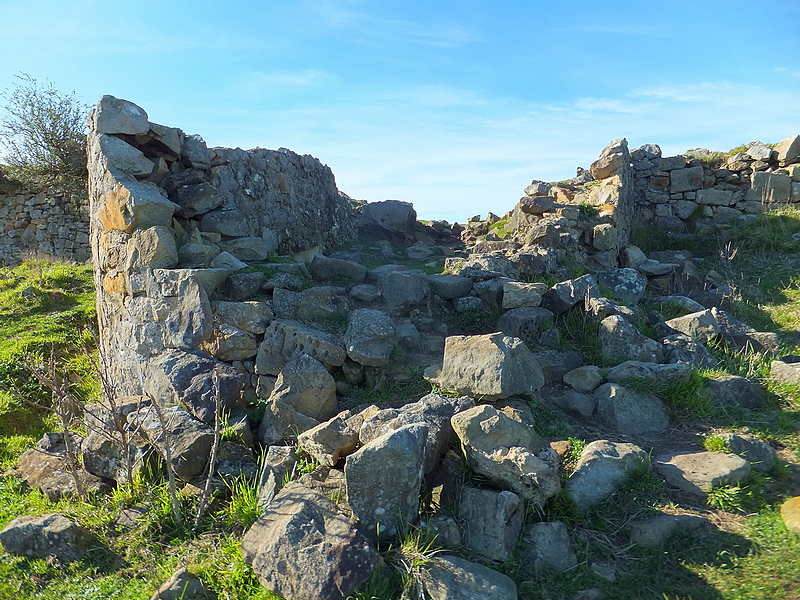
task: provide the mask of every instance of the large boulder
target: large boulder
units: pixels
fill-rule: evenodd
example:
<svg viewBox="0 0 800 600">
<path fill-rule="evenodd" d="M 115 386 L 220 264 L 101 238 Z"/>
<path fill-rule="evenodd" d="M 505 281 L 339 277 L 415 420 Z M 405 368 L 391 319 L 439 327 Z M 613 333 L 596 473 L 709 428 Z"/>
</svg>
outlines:
<svg viewBox="0 0 800 600">
<path fill-rule="evenodd" d="M 368 235 L 374 235 L 378 232 L 381 237 L 390 236 L 401 241 L 409 241 L 414 239 L 417 215 L 411 203 L 397 200 L 387 200 L 365 204 L 360 210 L 359 229 Z"/>
<path fill-rule="evenodd" d="M 342 344 L 333 336 L 322 331 L 301 324 L 295 321 L 282 319 L 275 319 L 269 326 L 264 335 L 264 339 L 260 346 L 256 360 L 256 373 L 263 375 L 278 375 L 284 367 L 299 350 L 313 357 L 326 366 L 341 366 L 346 358 L 346 351 Z"/>
<path fill-rule="evenodd" d="M 171 404 L 184 406 L 196 417 L 204 422 L 213 423 L 215 409 L 216 395 L 224 409 L 229 410 L 239 402 L 241 386 L 240 374 L 232 367 L 201 352 L 185 352 L 180 350 L 168 349 L 148 362 L 148 376 L 144 383 L 145 391 L 148 395 L 163 404 Z"/>
<path fill-rule="evenodd" d="M 635 470 L 644 466 L 649 469 L 650 464 L 647 452 L 638 446 L 628 443 L 617 443 L 606 440 L 597 440 L 587 445 L 582 452 L 575 470 L 565 485 L 567 494 L 578 510 L 584 513 L 612 495 L 617 488 L 628 479 Z"/>
<path fill-rule="evenodd" d="M 597 388 L 594 393 L 598 414 L 605 423 L 619 433 L 633 435 L 650 432 L 657 432 L 666 430 L 669 426 L 668 412 L 664 403 L 652 393 L 634 390 L 614 383 L 606 383 Z"/>
<path fill-rule="evenodd" d="M 490 560 L 502 561 L 508 559 L 514 552 L 525 517 L 524 503 L 520 497 L 512 492 L 480 489 L 464 485 L 460 496 L 458 518 L 468 525 L 465 529 L 464 544 L 478 554 Z"/>
<path fill-rule="evenodd" d="M 519 421 L 489 405 L 481 405 L 452 416 L 451 422 L 465 454 L 474 470 L 502 487 L 511 489 L 528 501 L 541 506 L 561 489 L 560 480 L 557 473 L 557 458 L 551 450 L 543 449 L 543 444 L 531 425 Z"/>
<path fill-rule="evenodd" d="M 517 600 L 517 588 L 513 580 L 504 574 L 478 563 L 471 562 L 455 556 L 443 555 L 437 555 L 432 558 L 420 575 L 423 588 L 431 600 Z"/>
<path fill-rule="evenodd" d="M 451 336 L 446 339 L 443 366 L 438 372 L 427 370 L 425 377 L 443 389 L 486 400 L 495 400 L 517 395 L 533 395 L 544 383 L 544 377 L 538 363 L 522 340 L 498 333 L 473 336 Z"/>
<path fill-rule="evenodd" d="M 614 363 L 628 360 L 661 363 L 664 356 L 664 349 L 663 345 L 642 334 L 631 324 L 625 319 L 617 315 L 611 315 L 602 320 L 599 326 L 598 340 L 602 357 L 607 361 Z"/>
<path fill-rule="evenodd" d="M 63 563 L 79 561 L 85 553 L 92 538 L 89 531 L 62 515 L 54 513 L 37 516 L 25 516 L 14 519 L 0 532 L 0 543 L 7 552 L 27 557 L 47 558 L 52 557 Z"/>
<path fill-rule="evenodd" d="M 424 425 L 411 424 L 389 432 L 366 445 L 348 458 L 345 465 L 345 475 L 348 503 L 353 513 L 367 534 L 382 539 L 392 539 L 404 525 L 414 523 L 418 516 L 420 486 L 422 482 L 427 429 Z"/>
<path fill-rule="evenodd" d="M 414 423 L 423 424 L 428 430 L 425 446 L 424 473 L 430 473 L 443 455 L 456 439 L 451 423 L 451 417 L 474 406 L 474 400 L 466 396 L 455 398 L 443 396 L 432 392 L 416 402 L 407 404 L 399 408 L 389 408 L 378 410 L 373 414 L 366 416 L 360 428 L 359 437 L 361 444 L 365 445 L 389 432 Z"/>
<path fill-rule="evenodd" d="M 549 570 L 561 573 L 568 571 L 576 567 L 578 562 L 574 546 L 570 538 L 566 524 L 560 521 L 540 522 L 527 525 L 524 530 L 523 539 L 527 546 L 525 555 L 534 571 L 540 573 Z"/>
<path fill-rule="evenodd" d="M 174 406 L 167 406 L 159 408 L 155 406 L 148 406 L 129 413 L 127 417 L 131 429 L 146 438 L 159 452 L 165 460 L 169 451 L 172 467 L 176 475 L 183 480 L 189 480 L 200 475 L 204 472 L 209 459 L 214 437 L 213 429 L 194 418 L 186 411 Z"/>
<path fill-rule="evenodd" d="M 356 310 L 351 313 L 344 340 L 349 358 L 362 365 L 374 367 L 382 367 L 388 364 L 397 339 L 390 317 L 382 311 L 364 308 Z"/>
<path fill-rule="evenodd" d="M 377 553 L 363 533 L 324 495 L 296 483 L 290 483 L 269 504 L 262 515 L 244 536 L 241 547 L 244 558 L 251 566 L 262 585 L 276 594 L 288 598 L 301 598 L 305 600 L 341 600 L 349 596 L 369 578 L 377 560 Z"/>
</svg>

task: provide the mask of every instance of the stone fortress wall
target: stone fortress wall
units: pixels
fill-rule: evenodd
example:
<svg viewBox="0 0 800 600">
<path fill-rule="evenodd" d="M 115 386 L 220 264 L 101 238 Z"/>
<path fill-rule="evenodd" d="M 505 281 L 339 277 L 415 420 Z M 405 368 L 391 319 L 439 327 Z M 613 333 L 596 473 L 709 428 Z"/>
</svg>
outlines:
<svg viewBox="0 0 800 600">
<path fill-rule="evenodd" d="M 220 390 L 225 400 L 238 401 L 240 387 L 249 385 L 257 345 L 272 317 L 268 302 L 212 303 L 209 298 L 247 299 L 259 290 L 264 278 L 263 272 L 235 274 L 253 263 L 265 261 L 272 252 L 290 252 L 316 246 L 334 247 L 354 238 L 357 218 L 350 202 L 338 192 L 332 172 L 315 158 L 283 150 L 207 148 L 201 137 L 186 135 L 183 131 L 149 122 L 146 112 L 135 104 L 104 95 L 89 115 L 88 157 L 92 261 L 94 265 L 103 367 L 118 396 L 172 397 L 190 406 L 208 395 L 212 372 L 218 373 Z M 226 359 L 227 363 L 197 351 L 202 349 Z"/>
</svg>

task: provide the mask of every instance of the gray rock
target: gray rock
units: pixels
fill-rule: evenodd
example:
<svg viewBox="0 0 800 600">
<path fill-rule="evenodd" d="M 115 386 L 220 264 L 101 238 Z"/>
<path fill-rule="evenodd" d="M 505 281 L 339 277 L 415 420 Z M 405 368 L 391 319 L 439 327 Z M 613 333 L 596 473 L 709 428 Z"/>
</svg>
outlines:
<svg viewBox="0 0 800 600">
<path fill-rule="evenodd" d="M 429 295 L 429 285 L 427 276 L 422 270 L 404 270 L 402 271 L 386 271 L 379 274 L 377 286 L 387 305 L 391 309 L 404 309 L 420 303 Z"/>
<path fill-rule="evenodd" d="M 670 174 L 670 193 L 676 193 L 687 192 L 703 188 L 703 166 L 696 166 L 687 168 L 673 170 Z"/>
<path fill-rule="evenodd" d="M 250 236 L 221 241 L 219 245 L 222 251 L 227 252 L 242 261 L 249 262 L 261 262 L 266 261 L 275 249 L 274 245 L 261 237 Z"/>
<path fill-rule="evenodd" d="M 505 309 L 512 309 L 522 307 L 537 307 L 541 304 L 542 294 L 547 292 L 548 288 L 546 284 L 538 283 L 525 283 L 514 281 L 508 281 L 503 285 L 502 306 Z"/>
<path fill-rule="evenodd" d="M 131 179 L 122 179 L 114 194 L 109 194 L 104 204 L 98 211 L 97 216 L 100 222 L 107 231 L 117 230 L 132 234 L 136 229 L 146 229 L 157 225 L 170 226 L 174 212 L 180 207 L 168 200 L 163 190 L 156 186 L 147 182 L 141 182 Z"/>
<path fill-rule="evenodd" d="M 525 194 L 530 197 L 545 196 L 549 195 L 551 189 L 554 186 L 550 183 L 538 180 L 533 180 L 530 185 L 526 186 L 524 190 Z"/>
<path fill-rule="evenodd" d="M 578 392 L 586 393 L 591 392 L 602 382 L 603 378 L 602 372 L 599 367 L 592 365 L 588 365 L 579 367 L 568 372 L 563 377 L 563 381 L 568 385 Z"/>
<path fill-rule="evenodd" d="M 264 272 L 253 272 L 251 273 L 236 273 L 230 276 L 228 283 L 228 294 L 232 300 L 237 301 L 247 300 L 255 295 L 261 290 L 264 283 L 265 277 Z"/>
<path fill-rule="evenodd" d="M 89 431 L 81 446 L 81 453 L 84 469 L 95 476 L 115 481 L 121 484 L 128 483 L 128 472 L 125 455 L 119 434 L 115 435 L 110 432 Z M 145 463 L 147 449 L 129 443 L 128 450 L 128 455 L 131 462 L 131 472 L 134 476 L 141 471 Z"/>
<path fill-rule="evenodd" d="M 154 594 L 150 600 L 213 600 L 217 597 L 205 588 L 205 586 L 200 579 L 190 573 L 184 568 L 179 568 Z"/>
<path fill-rule="evenodd" d="M 280 489 L 287 475 L 292 474 L 298 461 L 298 457 L 294 446 L 270 446 L 265 454 L 263 466 L 259 477 L 258 504 L 259 509 L 263 511 Z"/>
<path fill-rule="evenodd" d="M 597 403 L 598 414 L 605 423 L 616 431 L 623 434 L 637 434 L 662 431 L 666 430 L 669 426 L 668 412 L 663 402 L 654 395 L 648 392 L 641 392 L 612 383 L 606 383 L 595 390 L 594 397 Z"/>
<path fill-rule="evenodd" d="M 334 336 L 291 320 L 275 319 L 265 331 L 264 339 L 260 346 L 256 362 L 256 374 L 278 375 L 291 358 L 298 350 L 315 358 L 325 365 L 336 366 L 342 366 L 346 357 L 346 350 Z"/>
<path fill-rule="evenodd" d="M 385 200 L 387 201 L 371 202 L 361 208 L 361 216 L 359 225 L 363 227 L 377 227 L 402 239 L 414 239 L 417 215 L 411 203 L 397 200 Z"/>
<path fill-rule="evenodd" d="M 597 290 L 597 281 L 590 275 L 585 275 L 578 278 L 566 281 L 556 284 L 548 291 L 543 295 L 541 306 L 558 315 L 579 303 L 584 301 L 585 297 L 592 292 Z"/>
<path fill-rule="evenodd" d="M 566 572 L 576 567 L 578 562 L 574 546 L 570 538 L 567 526 L 560 521 L 534 523 L 526 526 L 522 538 L 527 546 L 525 553 L 528 563 L 537 574 L 549 570 L 561 573 Z"/>
<path fill-rule="evenodd" d="M 407 248 L 405 252 L 408 257 L 415 260 L 423 260 L 430 257 L 435 254 L 435 250 L 430 247 L 422 241 L 419 241 Z"/>
<path fill-rule="evenodd" d="M 683 452 L 685 453 L 664 454 L 655 458 L 653 464 L 654 469 L 670 484 L 686 492 L 703 496 L 713 487 L 728 485 L 735 485 L 746 480 L 750 471 L 750 463 L 736 455 L 713 452 Z"/>
<path fill-rule="evenodd" d="M 542 397 L 554 404 L 566 412 L 588 418 L 593 415 L 596 405 L 596 401 L 593 396 L 570 389 L 548 388 L 542 388 Z"/>
<path fill-rule="evenodd" d="M 574 350 L 561 351 L 555 350 L 544 350 L 533 353 L 542 370 L 546 385 L 562 383 L 564 375 L 573 370 L 584 365 L 584 358 L 581 352 Z"/>
<path fill-rule="evenodd" d="M 25 480 L 30 487 L 40 490 L 50 501 L 54 502 L 65 497 L 74 497 L 78 495 L 75 479 L 67 458 L 65 454 L 52 454 L 36 448 L 31 448 L 23 453 L 18 460 L 15 471 L 17 475 Z M 83 469 L 78 469 L 76 474 L 84 492 L 92 494 L 103 494 L 111 490 L 108 480 L 99 477 Z M 79 452 L 79 442 L 76 446 L 76 452 Z"/>
<path fill-rule="evenodd" d="M 427 276 L 431 292 L 445 299 L 452 299 L 467 295 L 472 288 L 473 283 L 471 279 L 457 275 L 437 274 Z"/>
<path fill-rule="evenodd" d="M 349 506 L 365 532 L 380 539 L 392 539 L 403 525 L 416 522 L 418 516 L 420 484 L 423 476 L 427 427 L 413 423 L 392 431 L 372 441 L 350 456 L 345 465 L 345 478 Z"/>
<path fill-rule="evenodd" d="M 775 145 L 774 149 L 777 159 L 781 165 L 787 164 L 796 161 L 800 155 L 800 135 L 792 135 L 782 140 Z"/>
<path fill-rule="evenodd" d="M 322 279 L 341 279 L 353 283 L 362 283 L 366 276 L 366 268 L 362 265 L 353 261 L 326 257 L 320 254 L 314 257 L 309 267 L 309 271 L 314 277 Z"/>
<path fill-rule="evenodd" d="M 432 600 L 518 600 L 516 584 L 507 576 L 481 564 L 468 561 L 454 556 L 442 555 L 436 555 L 429 561 L 426 569 L 421 573 L 420 578 L 425 591 Z"/>
<path fill-rule="evenodd" d="M 635 444 L 610 442 L 606 440 L 598 440 L 587 445 L 582 453 L 575 470 L 565 484 L 566 492 L 578 510 L 584 513 L 594 506 L 611 496 L 614 492 L 630 475 L 634 471 L 644 465 L 650 469 L 648 454 Z"/>
<path fill-rule="evenodd" d="M 359 431 L 350 427 L 346 420 L 347 414 L 343 413 L 313 428 L 302 433 L 298 437 L 298 445 L 309 454 L 318 460 L 320 464 L 328 466 L 335 466 L 341 458 L 350 454 L 354 451 L 359 441 Z"/>
<path fill-rule="evenodd" d="M 740 434 L 727 432 L 720 435 L 720 436 L 730 448 L 733 453 L 743 458 L 749 462 L 753 468 L 763 472 L 770 472 L 774 466 L 776 458 L 776 451 L 772 446 L 765 442 L 750 434 Z"/>
<path fill-rule="evenodd" d="M 617 251 L 619 244 L 619 234 L 617 228 L 613 225 L 609 223 L 601 223 L 592 228 L 592 246 L 595 250 L 602 251 Z"/>
<path fill-rule="evenodd" d="M 426 377 L 444 389 L 473 397 L 489 400 L 501 399 L 516 395 L 533 395 L 544 383 L 544 378 L 539 365 L 522 340 L 497 333 L 478 336 L 451 336 L 446 339 L 443 366 L 439 373 L 434 374 L 426 372 Z"/>
<path fill-rule="evenodd" d="M 205 244 L 200 244 L 188 243 L 178 248 L 178 258 L 181 268 L 186 269 L 203 269 L 209 266 L 211 262 L 219 253 L 219 248 Z"/>
<path fill-rule="evenodd" d="M 740 406 L 744 408 L 753 409 L 763 406 L 767 399 L 766 392 L 757 384 L 743 377 L 728 375 L 721 375 L 707 380 L 703 393 L 715 404 L 719 406 Z"/>
<path fill-rule="evenodd" d="M 181 207 L 177 214 L 188 219 L 189 218 L 204 214 L 221 206 L 225 200 L 217 188 L 210 184 L 205 182 L 184 185 L 177 188 L 171 198 Z"/>
<path fill-rule="evenodd" d="M 682 363 L 666 364 L 660 364 L 648 362 L 632 361 L 627 361 L 610 369 L 606 377 L 609 382 L 616 383 L 624 383 L 626 379 L 637 379 L 665 383 L 675 381 L 688 384 L 691 376 L 691 367 L 687 364 Z"/>
<path fill-rule="evenodd" d="M 776 353 L 779 348 L 779 340 L 777 334 L 770 332 L 759 332 L 746 324 L 736 319 L 727 311 L 713 309 L 721 330 L 721 336 L 727 345 L 737 350 L 772 353 Z"/>
<path fill-rule="evenodd" d="M 244 331 L 238 328 L 224 323 L 214 325 L 210 338 L 200 348 L 222 361 L 243 361 L 255 357 L 258 351 L 258 346 L 255 334 Z"/>
<path fill-rule="evenodd" d="M 530 196 L 521 198 L 517 205 L 520 211 L 526 214 L 539 215 L 553 211 L 555 204 L 555 199 L 551 196 L 541 195 L 539 196 Z"/>
<path fill-rule="evenodd" d="M 457 439 L 451 424 L 451 417 L 473 407 L 475 402 L 467 396 L 452 398 L 433 393 L 429 393 L 417 402 L 410 403 L 398 408 L 388 408 L 377 411 L 364 419 L 359 432 L 360 442 L 365 445 L 391 431 L 407 425 L 416 423 L 424 425 L 428 430 L 425 446 L 424 473 L 430 473 L 438 463 L 440 458 Z"/>
<path fill-rule="evenodd" d="M 38 516 L 23 516 L 12 520 L 0 533 L 0 543 L 8 553 L 29 557 L 47 558 L 53 557 L 64 564 L 80 560 L 85 553 L 92 538 L 89 531 L 62 515 L 54 513 Z"/>
<path fill-rule="evenodd" d="M 375 285 L 369 284 L 362 284 L 351 287 L 350 296 L 355 299 L 369 304 L 374 302 L 380 297 L 380 293 Z"/>
<path fill-rule="evenodd" d="M 203 473 L 209 460 L 214 435 L 212 429 L 203 423 L 195 419 L 187 412 L 177 407 L 162 407 L 160 420 L 157 408 L 149 406 L 130 413 L 127 418 L 130 426 L 151 443 L 166 460 L 168 443 L 173 468 L 176 476 L 187 481 Z"/>
<path fill-rule="evenodd" d="M 516 421 L 504 413 L 488 405 L 482 405 L 454 415 L 451 422 L 473 469 L 501 486 L 511 489 L 528 501 L 541 506 L 548 499 L 558 493 L 561 488 L 557 470 L 557 461 L 548 450 L 540 451 L 542 443 L 531 426 Z"/>
<path fill-rule="evenodd" d="M 225 409 L 229 410 L 239 403 L 241 386 L 240 374 L 229 365 L 199 352 L 189 352 L 167 349 L 148 363 L 149 369 L 144 389 L 150 397 L 158 399 L 160 403 L 185 406 L 196 418 L 208 423 L 213 423 L 215 407 L 215 393 L 219 395 L 220 402 Z M 212 376 L 215 372 L 217 377 L 217 385 L 216 389 Z"/>
<path fill-rule="evenodd" d="M 146 134 L 150 128 L 147 114 L 143 109 L 131 102 L 108 95 L 104 95 L 100 99 L 90 115 L 90 119 L 94 120 L 94 130 L 100 134 L 128 134 L 133 135 Z"/>
<path fill-rule="evenodd" d="M 671 319 L 665 322 L 668 327 L 678 332 L 703 341 L 713 339 L 721 333 L 721 328 L 717 318 L 717 312 L 714 308 Z"/>
<path fill-rule="evenodd" d="M 584 307 L 587 314 L 594 316 L 598 320 L 602 320 L 609 316 L 616 315 L 621 317 L 635 325 L 639 320 L 639 315 L 634 309 L 619 303 L 613 301 L 608 298 L 602 297 L 595 298 L 591 297 L 587 297 Z"/>
<path fill-rule="evenodd" d="M 145 177 L 153 172 L 155 166 L 153 162 L 147 158 L 141 151 L 119 138 L 110 135 L 100 134 L 98 137 L 101 150 L 108 162 L 109 168 L 117 169 L 135 177 Z"/>
<path fill-rule="evenodd" d="M 618 315 L 612 315 L 602 320 L 599 326 L 599 336 L 600 352 L 604 359 L 610 362 L 617 362 L 629 360 L 660 363 L 664 355 L 664 349 L 662 345 L 638 332 L 628 321 Z"/>
<path fill-rule="evenodd" d="M 780 360 L 773 360 L 771 363 L 770 374 L 770 378 L 778 384 L 800 385 L 800 361 L 793 357 L 785 357 Z"/>
<path fill-rule="evenodd" d="M 200 226 L 200 230 L 206 232 L 211 232 L 233 237 L 240 237 L 247 236 L 249 232 L 247 221 L 245 215 L 238 210 L 231 210 L 218 209 L 209 212 L 203 215 Z"/>
<path fill-rule="evenodd" d="M 215 474 L 225 482 L 236 479 L 244 479 L 250 481 L 254 480 L 259 473 L 259 467 L 251 448 L 239 443 L 233 441 L 223 440 L 219 445 L 215 470 Z"/>
<path fill-rule="evenodd" d="M 489 453 L 500 447 L 522 447 L 534 453 L 541 451 L 545 446 L 533 427 L 516 420 L 489 404 L 483 404 L 455 413 L 450 420 L 454 431 L 461 443 L 468 458 L 477 453 Z"/>
<path fill-rule="evenodd" d="M 744 198 L 749 201 L 757 201 L 766 206 L 785 203 L 789 202 L 791 195 L 791 178 L 787 175 L 779 173 L 757 172 L 752 174 L 752 186 Z"/>
<path fill-rule="evenodd" d="M 657 549 L 663 546 L 670 536 L 679 531 L 693 531 L 703 526 L 710 525 L 706 518 L 694 515 L 661 515 L 645 520 L 635 521 L 630 524 L 631 536 L 631 542 L 645 548 Z"/>
<path fill-rule="evenodd" d="M 171 228 L 159 225 L 145 229 L 139 229 L 134 231 L 128 243 L 127 253 L 128 259 L 127 268 L 137 270 L 145 268 L 164 268 L 168 269 L 175 268 L 179 261 L 174 233 Z"/>
<path fill-rule="evenodd" d="M 551 326 L 554 321 L 554 316 L 552 312 L 546 309 L 538 307 L 527 306 L 525 307 L 513 308 L 504 313 L 500 318 L 497 325 L 498 329 L 509 336 L 520 338 L 530 345 L 538 339 L 541 331 Z"/>
<path fill-rule="evenodd" d="M 295 411 L 318 421 L 325 421 L 336 415 L 336 389 L 334 379 L 321 363 L 313 357 L 301 352 L 296 354 L 286 365 L 280 373 L 269 399 L 270 404 L 289 406 Z"/>
<path fill-rule="evenodd" d="M 215 322 L 223 323 L 254 334 L 263 334 L 271 321 L 273 315 L 269 303 L 256 301 L 236 302 L 214 301 L 211 305 Z"/>
<path fill-rule="evenodd" d="M 702 368 L 712 368 L 718 364 L 718 362 L 702 343 L 689 336 L 682 334 L 675 334 L 664 337 L 661 341 L 665 348 L 665 362 L 670 363 L 685 363 L 691 367 Z"/>
<path fill-rule="evenodd" d="M 629 268 L 620 268 L 612 271 L 600 273 L 597 279 L 598 285 L 608 287 L 613 296 L 626 303 L 637 303 L 643 294 L 647 284 L 647 279 L 635 269 Z"/>
<path fill-rule="evenodd" d="M 185 166 L 203 170 L 210 168 L 210 155 L 206 143 L 200 135 L 188 135 L 184 137 L 181 149 L 181 160 Z"/>
<path fill-rule="evenodd" d="M 468 524 L 464 532 L 464 543 L 476 553 L 490 560 L 502 561 L 508 559 L 514 552 L 525 517 L 524 503 L 518 495 L 508 491 L 496 491 L 464 486 L 461 493 L 458 516 L 461 521 Z"/>
<path fill-rule="evenodd" d="M 394 327 L 389 316 L 379 310 L 365 309 L 358 309 L 351 313 L 344 339 L 349 358 L 362 365 L 374 367 L 382 367 L 387 365 L 397 340 Z"/>
<path fill-rule="evenodd" d="M 309 600 L 341 600 L 349 596 L 368 579 L 377 561 L 377 553 L 368 540 L 326 496 L 295 483 L 286 486 L 272 501 L 261 516 L 245 535 L 242 541 L 242 553 L 263 586 L 279 596 Z"/>
</svg>

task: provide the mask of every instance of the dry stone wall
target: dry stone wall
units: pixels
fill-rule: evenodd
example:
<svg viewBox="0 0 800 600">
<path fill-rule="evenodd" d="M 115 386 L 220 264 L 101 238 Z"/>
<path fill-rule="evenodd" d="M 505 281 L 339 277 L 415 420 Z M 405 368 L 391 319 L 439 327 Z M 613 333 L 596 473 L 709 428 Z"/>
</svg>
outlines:
<svg viewBox="0 0 800 600">
<path fill-rule="evenodd" d="M 46 191 L 35 193 L 24 190 L 17 191 L 0 196 L 0 264 L 12 265 L 31 255 L 46 255 L 78 262 L 84 262 L 90 257 L 88 215 L 88 207 L 85 198 L 51 193 Z"/>
<path fill-rule="evenodd" d="M 316 159 L 286 150 L 208 148 L 201 137 L 150 122 L 145 111 L 131 102 L 104 95 L 89 115 L 88 150 L 91 244 L 95 275 L 102 364 L 115 395 L 146 395 L 171 398 L 192 408 L 196 416 L 206 416 L 211 382 L 207 375 L 216 371 L 223 396 L 233 402 L 238 398 L 240 386 L 249 385 L 254 363 L 249 361 L 250 372 L 240 361 L 255 358 L 255 348 L 273 315 L 268 303 L 242 302 L 231 307 L 216 301 L 217 297 L 239 299 L 252 296 L 263 282 L 264 272 L 241 273 L 237 281 L 228 281 L 232 274 L 265 260 L 274 252 L 293 252 L 319 246 L 329 248 L 352 240 L 356 232 L 356 216 L 348 200 L 338 192 L 331 170 Z M 239 360 L 236 368 L 201 350 L 230 361 Z M 229 349 L 230 339 L 236 340 L 236 351 Z"/>
<path fill-rule="evenodd" d="M 693 151 L 691 156 L 679 156 L 663 157 L 657 145 L 649 144 L 636 149 L 631 154 L 634 175 L 633 186 L 638 219 L 653 222 L 678 233 L 713 226 L 728 225 L 745 215 L 757 214 L 768 208 L 774 208 L 791 203 L 800 203 L 800 135 L 793 135 L 784 139 L 772 148 L 760 142 L 751 143 L 745 152 L 739 152 L 727 158 L 719 168 L 711 168 L 708 159 L 714 155 L 704 150 Z"/>
</svg>

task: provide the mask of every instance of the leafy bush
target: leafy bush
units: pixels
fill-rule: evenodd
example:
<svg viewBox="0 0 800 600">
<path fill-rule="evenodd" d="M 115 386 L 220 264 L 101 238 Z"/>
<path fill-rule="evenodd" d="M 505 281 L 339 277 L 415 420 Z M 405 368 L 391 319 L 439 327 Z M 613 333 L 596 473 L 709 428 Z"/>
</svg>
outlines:
<svg viewBox="0 0 800 600">
<path fill-rule="evenodd" d="M 87 174 L 85 130 L 88 107 L 77 100 L 74 92 L 62 93 L 50 82 L 41 83 L 29 75 L 23 73 L 16 76 L 18 81 L 14 89 L 5 91 L 0 95 L 5 101 L 6 116 L 0 123 L 0 141 L 5 149 L 5 158 L 12 176 L 32 188 L 55 187 L 67 192 L 81 193 L 85 188 Z"/>
</svg>

